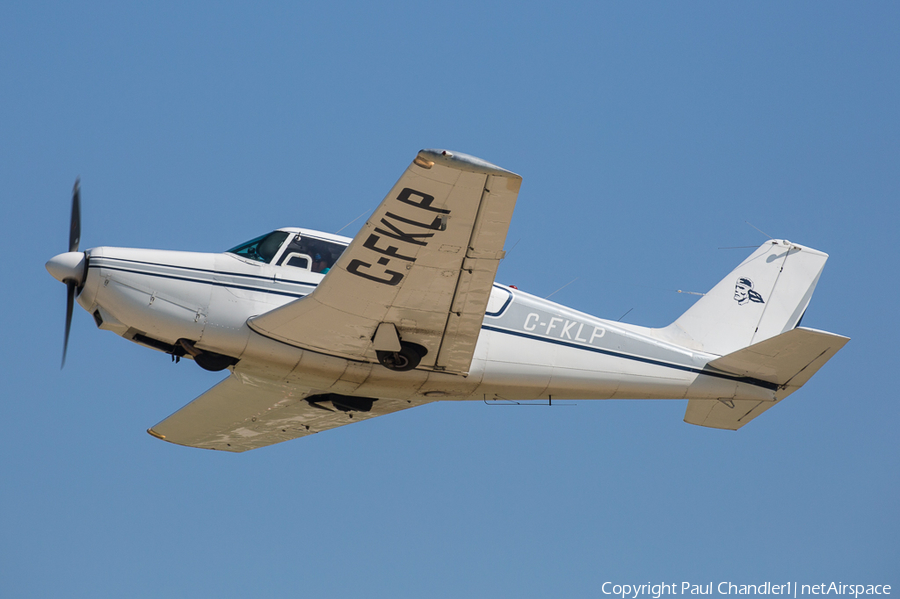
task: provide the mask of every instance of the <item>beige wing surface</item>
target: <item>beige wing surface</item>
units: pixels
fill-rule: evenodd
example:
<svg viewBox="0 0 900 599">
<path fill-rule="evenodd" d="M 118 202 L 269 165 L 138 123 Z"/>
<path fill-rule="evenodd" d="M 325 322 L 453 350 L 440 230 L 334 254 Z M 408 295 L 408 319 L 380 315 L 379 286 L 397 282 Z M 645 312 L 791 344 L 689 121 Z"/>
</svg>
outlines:
<svg viewBox="0 0 900 599">
<path fill-rule="evenodd" d="M 518 175 L 473 157 L 462 154 L 433 150 L 421 151 L 315 291 L 308 296 L 248 321 L 257 333 L 306 349 L 355 360 L 377 361 L 375 349 L 397 350 L 400 341 L 415 344 L 426 351 L 418 368 L 465 375 L 469 368 L 511 219 L 521 181 Z"/>
<path fill-rule="evenodd" d="M 241 452 L 266 446 L 394 412 L 430 402 L 413 400 L 364 398 L 325 393 L 313 394 L 309 389 L 283 382 L 279 382 L 236 372 L 178 411 L 148 430 L 151 435 L 176 444 L 206 449 Z"/>
</svg>

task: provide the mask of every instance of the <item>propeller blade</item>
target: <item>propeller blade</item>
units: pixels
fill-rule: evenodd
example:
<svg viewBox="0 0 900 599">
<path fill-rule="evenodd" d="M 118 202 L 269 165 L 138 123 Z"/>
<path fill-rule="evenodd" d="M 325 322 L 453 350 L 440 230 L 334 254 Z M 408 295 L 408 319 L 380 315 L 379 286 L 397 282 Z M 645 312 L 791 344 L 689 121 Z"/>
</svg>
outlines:
<svg viewBox="0 0 900 599">
<path fill-rule="evenodd" d="M 73 188 L 72 207 L 70 225 L 69 252 L 73 252 L 78 251 L 78 247 L 80 242 L 81 228 L 80 193 L 80 178 L 77 178 Z"/>
<path fill-rule="evenodd" d="M 64 367 L 66 359 L 67 348 L 73 313 L 76 285 L 74 281 L 67 281 L 67 295 L 66 318 L 65 328 L 64 343 L 62 358 L 61 369 Z"/>
</svg>

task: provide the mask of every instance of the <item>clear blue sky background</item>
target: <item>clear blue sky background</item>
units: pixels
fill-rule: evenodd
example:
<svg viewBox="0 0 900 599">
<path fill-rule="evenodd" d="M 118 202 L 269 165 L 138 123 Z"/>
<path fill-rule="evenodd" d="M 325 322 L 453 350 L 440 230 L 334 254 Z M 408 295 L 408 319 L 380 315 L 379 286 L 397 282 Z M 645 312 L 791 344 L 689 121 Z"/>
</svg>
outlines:
<svg viewBox="0 0 900 599">
<path fill-rule="evenodd" d="M 439 3 L 19 2 L 0 5 L 0 177 L 3 214 L 0 481 L 0 595 L 7 597 L 548 597 L 598 597 L 602 582 L 849 582 L 900 586 L 897 303 L 900 172 L 900 8 L 891 2 Z M 683 424 L 684 402 L 579 402 L 573 407 L 490 408 L 480 403 L 439 403 L 237 456 L 160 443 L 143 431 L 223 378 L 95 329 L 91 317 L 76 307 L 67 367 L 59 372 L 66 293 L 42 265 L 66 246 L 71 183 L 80 174 L 83 186 L 83 248 L 104 245 L 219 251 L 282 225 L 333 231 L 377 205 L 421 147 L 443 147 L 479 156 L 525 177 L 498 279 L 544 297 L 574 279 L 554 300 L 599 316 L 655 326 L 672 322 L 695 298 L 674 290 L 706 291 L 747 255 L 765 236 L 749 226 L 831 253 L 804 325 L 848 335 L 853 341 L 799 392 L 736 434 Z"/>
</svg>

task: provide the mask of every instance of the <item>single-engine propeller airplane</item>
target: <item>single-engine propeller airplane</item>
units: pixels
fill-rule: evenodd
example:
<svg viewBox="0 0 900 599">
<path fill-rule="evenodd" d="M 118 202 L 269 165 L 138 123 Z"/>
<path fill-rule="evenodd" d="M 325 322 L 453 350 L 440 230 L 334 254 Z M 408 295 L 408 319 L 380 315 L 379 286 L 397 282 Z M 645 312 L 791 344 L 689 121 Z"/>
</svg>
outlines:
<svg viewBox="0 0 900 599">
<path fill-rule="evenodd" d="M 242 452 L 439 400 L 688 399 L 685 422 L 735 431 L 801 387 L 849 338 L 799 326 L 828 255 L 785 240 L 768 240 L 667 328 L 648 328 L 597 318 L 494 282 L 522 177 L 470 155 L 439 150 L 421 150 L 354 239 L 298 228 L 279 229 L 218 254 L 104 247 L 80 251 L 80 188 L 74 187 L 69 250 L 46 263 L 49 273 L 68 286 L 63 365 L 75 300 L 92 315 L 98 327 L 177 358 L 190 358 L 207 370 L 230 369 L 229 377 L 147 431 L 157 438 L 185 446 Z"/>
</svg>

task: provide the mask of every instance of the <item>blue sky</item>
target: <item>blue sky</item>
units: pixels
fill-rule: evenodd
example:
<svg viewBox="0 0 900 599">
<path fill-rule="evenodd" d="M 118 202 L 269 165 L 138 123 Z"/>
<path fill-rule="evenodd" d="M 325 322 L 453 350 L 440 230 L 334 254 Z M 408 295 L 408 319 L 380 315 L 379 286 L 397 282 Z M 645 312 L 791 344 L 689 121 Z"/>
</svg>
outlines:
<svg viewBox="0 0 900 599">
<path fill-rule="evenodd" d="M 603 582 L 846 582 L 900 585 L 897 365 L 897 200 L 900 189 L 900 9 L 893 3 L 389 3 L 144 3 L 7 2 L 0 9 L 0 153 L 6 258 L 2 261 L 4 413 L 0 455 L 0 594 L 12 597 L 72 596 L 597 597 Z M 853 340 L 798 393 L 735 434 L 683 424 L 684 402 L 577 402 L 575 406 L 514 408 L 443 402 L 249 453 L 226 455 L 163 444 L 143 432 L 223 378 L 97 330 L 88 314 L 77 308 L 66 369 L 59 371 L 66 291 L 44 271 L 44 261 L 66 248 L 71 182 L 83 177 L 83 248 L 106 245 L 217 252 L 282 225 L 336 231 L 379 202 L 422 147 L 442 147 L 479 156 L 524 176 L 498 280 L 544 297 L 576 278 L 552 299 L 602 317 L 657 327 L 673 321 L 696 298 L 674 290 L 707 291 L 751 251 L 723 247 L 759 245 L 769 234 L 821 249 L 831 256 L 803 325 L 849 335 Z"/>
</svg>

